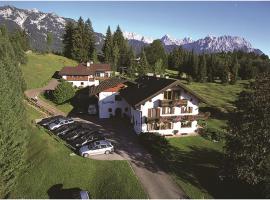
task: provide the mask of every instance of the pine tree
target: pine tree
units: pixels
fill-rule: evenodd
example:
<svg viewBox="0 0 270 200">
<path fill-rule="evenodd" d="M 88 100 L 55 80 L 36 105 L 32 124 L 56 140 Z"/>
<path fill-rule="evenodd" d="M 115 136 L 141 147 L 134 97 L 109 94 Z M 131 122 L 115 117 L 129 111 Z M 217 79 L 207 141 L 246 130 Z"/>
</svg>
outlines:
<svg viewBox="0 0 270 200">
<path fill-rule="evenodd" d="M 225 147 L 226 153 L 226 160 L 224 168 L 227 170 L 229 176 L 246 182 L 249 184 L 257 184 L 264 183 L 269 175 L 269 168 L 270 144 L 270 74 L 268 73 L 259 75 L 255 81 L 250 84 L 249 90 L 241 92 L 238 99 L 235 104 L 237 109 L 235 113 L 230 118 L 228 123 L 229 129 L 226 139 L 226 143 Z"/>
<path fill-rule="evenodd" d="M 95 49 L 94 49 L 92 57 L 93 63 L 99 63 L 97 52 Z"/>
<path fill-rule="evenodd" d="M 198 57 L 192 50 L 192 54 L 191 56 L 192 58 L 191 73 L 193 80 L 198 80 L 198 74 L 199 62 Z"/>
<path fill-rule="evenodd" d="M 163 63 L 163 61 L 164 60 L 160 59 L 155 63 L 155 68 L 154 66 L 155 72 L 154 70 L 155 74 L 160 75 L 164 74 L 165 70 Z"/>
<path fill-rule="evenodd" d="M 85 23 L 84 40 L 86 44 L 86 47 L 88 51 L 88 59 L 92 59 L 93 61 L 93 56 L 95 55 L 93 55 L 95 48 L 95 38 L 94 31 L 92 25 L 92 24 L 89 18 L 88 18 Z"/>
<path fill-rule="evenodd" d="M 112 53 L 113 49 L 113 43 L 112 36 L 110 28 L 110 26 L 108 26 L 105 39 L 104 44 L 102 50 L 104 55 L 105 61 L 105 62 L 110 63 L 112 63 L 113 59 Z"/>
<path fill-rule="evenodd" d="M 23 48 L 19 41 L 16 42 L 16 37 L 12 37 L 12 44 L 11 39 L 5 27 L 0 27 L 0 77 L 1 81 L 0 88 L 1 99 L 0 104 L 0 142 L 1 140 L 0 151 L 0 197 L 4 198 L 8 194 L 15 183 L 19 174 L 24 167 L 24 154 L 26 150 L 27 136 L 25 121 L 26 117 L 23 102 L 23 90 L 25 89 L 25 85 L 19 65 L 21 58 L 18 57 L 21 55 L 15 55 L 17 48 Z"/>
<path fill-rule="evenodd" d="M 117 71 L 118 62 L 119 60 L 119 50 L 118 45 L 114 45 L 113 47 L 112 54 L 112 62 L 113 60 L 112 65 L 113 71 Z"/>
<path fill-rule="evenodd" d="M 211 53 L 208 64 L 207 65 L 207 76 L 208 82 L 214 82 L 214 76 L 215 60 L 215 56 L 212 54 Z"/>
<path fill-rule="evenodd" d="M 149 68 L 148 59 L 147 61 L 146 55 L 144 50 L 142 50 L 140 57 L 140 59 L 138 67 L 138 71 L 139 75 L 144 75 L 150 71 Z"/>
<path fill-rule="evenodd" d="M 74 37 L 72 38 L 73 50 L 72 54 L 72 58 L 80 62 L 85 62 L 89 60 L 89 39 L 90 38 L 86 37 L 85 24 L 82 18 L 80 17 L 77 23 L 77 25 L 74 32 Z"/>
<path fill-rule="evenodd" d="M 74 40 L 73 39 L 74 35 L 75 27 L 73 22 L 68 21 L 65 26 L 65 32 L 63 36 L 63 43 L 64 47 L 63 48 L 63 52 L 64 56 L 68 58 L 72 58 L 73 46 L 74 48 L 73 43 Z"/>
<path fill-rule="evenodd" d="M 198 81 L 203 82 L 205 82 L 206 75 L 207 71 L 206 64 L 206 60 L 205 55 L 202 55 L 200 58 L 200 60 L 198 72 Z"/>
</svg>

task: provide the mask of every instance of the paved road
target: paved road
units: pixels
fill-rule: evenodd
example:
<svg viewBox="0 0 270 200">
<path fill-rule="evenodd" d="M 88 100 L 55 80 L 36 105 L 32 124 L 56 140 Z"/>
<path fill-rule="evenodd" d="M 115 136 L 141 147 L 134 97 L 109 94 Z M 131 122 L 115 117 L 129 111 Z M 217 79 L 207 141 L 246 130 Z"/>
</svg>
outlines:
<svg viewBox="0 0 270 200">
<path fill-rule="evenodd" d="M 58 80 L 56 79 L 51 79 L 49 83 L 46 86 L 39 88 L 27 90 L 26 89 L 25 94 L 29 99 L 33 98 L 37 96 L 39 96 L 40 93 L 45 91 L 46 90 L 51 90 L 55 89 L 55 88 L 58 84 Z M 55 115 L 61 115 L 65 116 L 66 114 L 63 112 L 39 98 L 37 102 L 36 103 L 40 106 L 41 106 L 45 109 L 51 113 L 53 113 Z"/>
<path fill-rule="evenodd" d="M 131 127 L 121 121 L 99 120 L 93 117 L 85 116 L 80 116 L 94 124 L 102 125 L 99 126 L 106 130 L 109 137 L 113 142 L 116 148 L 116 154 L 118 154 L 118 158 L 116 155 L 103 156 L 96 156 L 91 158 L 98 159 L 102 159 L 109 160 L 114 159 L 118 160 L 120 156 L 126 160 L 128 160 L 132 168 L 139 179 L 144 189 L 148 195 L 152 199 L 171 199 L 188 198 L 183 191 L 171 178 L 166 172 L 159 167 L 152 157 L 138 142 L 138 138 L 133 131 Z"/>
</svg>

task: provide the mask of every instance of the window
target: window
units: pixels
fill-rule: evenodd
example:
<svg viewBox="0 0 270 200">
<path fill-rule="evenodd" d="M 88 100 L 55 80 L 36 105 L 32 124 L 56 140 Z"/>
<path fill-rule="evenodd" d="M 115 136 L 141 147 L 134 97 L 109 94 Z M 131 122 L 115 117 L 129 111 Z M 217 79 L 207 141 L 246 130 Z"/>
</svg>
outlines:
<svg viewBox="0 0 270 200">
<path fill-rule="evenodd" d="M 181 128 L 191 128 L 192 126 L 192 122 L 190 121 L 184 121 L 186 122 L 181 122 Z"/>
<path fill-rule="evenodd" d="M 101 145 L 101 148 L 106 148 L 108 146 L 104 145 Z"/>
<path fill-rule="evenodd" d="M 160 123 L 159 128 L 160 126 L 160 130 L 173 129 L 173 123 L 171 122 L 164 122 Z"/>
<path fill-rule="evenodd" d="M 162 130 L 173 129 L 173 123 L 171 122 L 163 122 L 159 123 L 148 123 L 147 125 L 147 129 L 148 131 L 155 130 Z"/>
<path fill-rule="evenodd" d="M 152 117 L 153 118 L 161 116 L 160 115 L 160 109 L 152 108 L 153 109 L 148 109 L 148 117 L 151 118 Z"/>
<path fill-rule="evenodd" d="M 125 112 L 128 112 L 128 107 L 125 107 Z"/>
<path fill-rule="evenodd" d="M 180 91 L 178 90 L 174 91 L 173 92 L 173 99 L 175 100 L 179 100 L 180 98 Z"/>
<path fill-rule="evenodd" d="M 110 108 L 109 107 L 108 112 L 112 112 L 112 108 Z"/>
<path fill-rule="evenodd" d="M 174 108 L 168 107 L 162 107 L 162 114 L 174 114 Z"/>
<path fill-rule="evenodd" d="M 84 82 L 81 82 L 82 87 L 84 84 Z"/>
<path fill-rule="evenodd" d="M 115 101 L 121 101 L 122 99 L 120 95 L 115 95 Z"/>
<path fill-rule="evenodd" d="M 172 91 L 165 91 L 164 94 L 164 99 L 171 100 L 172 98 Z"/>
<path fill-rule="evenodd" d="M 193 108 L 191 107 L 181 107 L 181 113 L 192 113 L 193 112 Z"/>
</svg>

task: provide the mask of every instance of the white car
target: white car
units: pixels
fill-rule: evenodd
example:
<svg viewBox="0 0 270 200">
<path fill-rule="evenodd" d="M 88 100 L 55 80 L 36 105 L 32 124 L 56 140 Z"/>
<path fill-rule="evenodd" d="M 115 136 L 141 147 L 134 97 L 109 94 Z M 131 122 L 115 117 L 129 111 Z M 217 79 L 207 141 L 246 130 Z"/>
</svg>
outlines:
<svg viewBox="0 0 270 200">
<path fill-rule="evenodd" d="M 88 145 L 82 146 L 79 151 L 80 155 L 84 157 L 88 157 L 90 155 L 104 154 L 108 154 L 114 151 L 114 147 L 113 146 L 109 141 L 105 140 L 98 140 L 100 141 L 96 141 Z"/>
<path fill-rule="evenodd" d="M 70 118 L 65 118 L 67 119 L 59 119 L 49 125 L 49 129 L 52 130 L 53 130 L 62 126 L 62 125 L 74 123 L 74 120 Z"/>
</svg>

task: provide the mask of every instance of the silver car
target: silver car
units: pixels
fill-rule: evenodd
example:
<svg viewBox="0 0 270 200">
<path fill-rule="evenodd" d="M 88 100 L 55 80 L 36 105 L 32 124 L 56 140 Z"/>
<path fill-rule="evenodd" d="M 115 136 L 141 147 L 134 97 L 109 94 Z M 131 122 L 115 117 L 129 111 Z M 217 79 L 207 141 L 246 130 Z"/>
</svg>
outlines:
<svg viewBox="0 0 270 200">
<path fill-rule="evenodd" d="M 80 155 L 84 157 L 88 157 L 89 155 L 106 154 L 112 153 L 114 151 L 114 147 L 113 146 L 109 141 L 105 140 L 98 140 L 100 141 L 96 141 L 88 145 L 82 146 L 79 151 Z"/>
<path fill-rule="evenodd" d="M 49 125 L 49 130 L 53 130 L 62 126 L 62 125 L 74 123 L 74 120 L 70 118 L 65 118 L 67 119 L 59 119 Z"/>
</svg>

